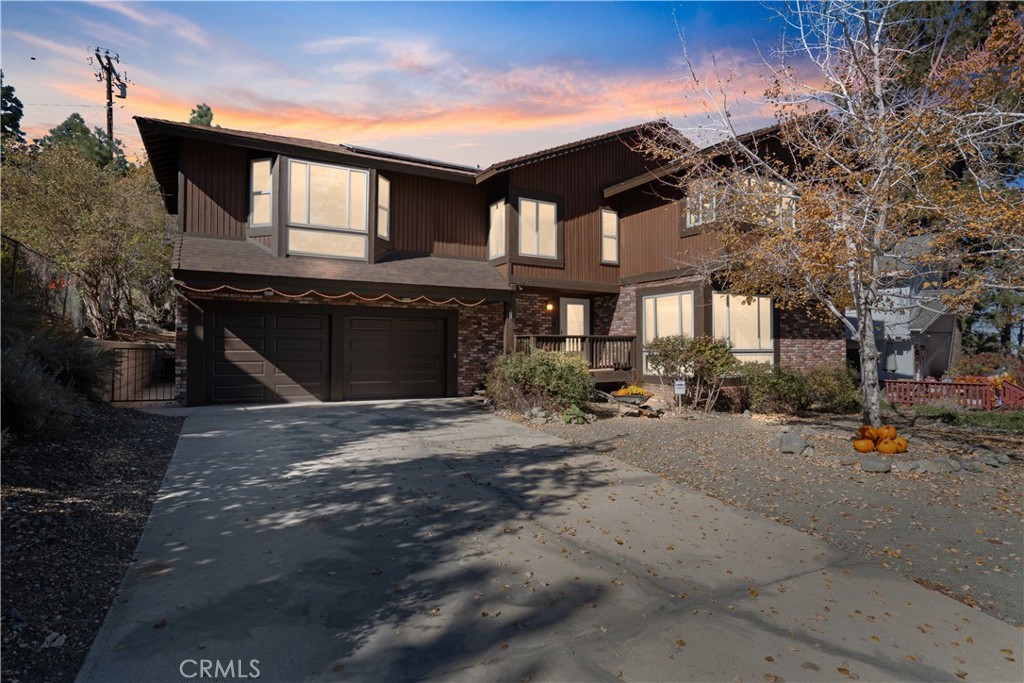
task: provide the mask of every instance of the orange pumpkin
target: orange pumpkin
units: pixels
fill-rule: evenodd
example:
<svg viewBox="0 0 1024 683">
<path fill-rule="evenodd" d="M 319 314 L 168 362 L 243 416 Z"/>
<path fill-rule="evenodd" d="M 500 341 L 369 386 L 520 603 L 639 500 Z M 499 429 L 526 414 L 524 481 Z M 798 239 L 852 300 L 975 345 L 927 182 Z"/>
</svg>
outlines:
<svg viewBox="0 0 1024 683">
<path fill-rule="evenodd" d="M 873 442 L 877 440 L 878 436 L 877 432 L 873 426 L 869 425 L 862 425 L 858 431 L 858 437 L 861 439 L 867 439 Z"/>
<path fill-rule="evenodd" d="M 896 453 L 898 448 L 897 444 L 891 439 L 886 438 L 879 441 L 876 446 L 878 452 L 887 455 L 891 455 Z"/>
<path fill-rule="evenodd" d="M 877 437 L 881 439 L 895 439 L 897 435 L 896 428 L 892 425 L 886 425 L 881 427 L 876 430 Z"/>
<path fill-rule="evenodd" d="M 897 447 L 896 453 L 903 453 L 907 452 L 909 446 L 909 442 L 904 436 L 898 436 L 893 440 Z"/>
<path fill-rule="evenodd" d="M 873 451 L 875 448 L 875 443 L 871 439 L 865 438 L 858 439 L 853 442 L 853 446 L 859 453 L 867 453 Z"/>
</svg>

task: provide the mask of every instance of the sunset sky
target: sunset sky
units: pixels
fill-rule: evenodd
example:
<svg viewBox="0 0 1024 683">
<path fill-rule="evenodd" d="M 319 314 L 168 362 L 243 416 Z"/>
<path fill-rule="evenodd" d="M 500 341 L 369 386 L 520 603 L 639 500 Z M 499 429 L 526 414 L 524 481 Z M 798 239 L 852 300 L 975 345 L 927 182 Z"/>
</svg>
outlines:
<svg viewBox="0 0 1024 683">
<path fill-rule="evenodd" d="M 126 100 L 115 99 L 115 132 L 133 156 L 142 149 L 132 115 L 185 121 L 198 101 L 211 105 L 219 126 L 366 146 L 480 166 L 662 116 L 688 130 L 704 122 L 705 103 L 687 87 L 680 33 L 699 72 L 708 73 L 715 58 L 719 74 L 734 73 L 731 91 L 746 94 L 739 128 L 755 128 L 769 121 L 757 100 L 764 88 L 758 46 L 769 51 L 779 30 L 770 10 L 757 3 L 719 2 L 462 2 L 458 3 L 238 2 L 18 2 L 3 0 L 0 11 L 4 83 L 14 86 L 26 112 L 21 125 L 30 139 L 39 136 L 77 110 L 91 126 L 105 126 L 104 91 L 87 60 L 96 45 L 118 53 L 130 83 Z"/>
</svg>

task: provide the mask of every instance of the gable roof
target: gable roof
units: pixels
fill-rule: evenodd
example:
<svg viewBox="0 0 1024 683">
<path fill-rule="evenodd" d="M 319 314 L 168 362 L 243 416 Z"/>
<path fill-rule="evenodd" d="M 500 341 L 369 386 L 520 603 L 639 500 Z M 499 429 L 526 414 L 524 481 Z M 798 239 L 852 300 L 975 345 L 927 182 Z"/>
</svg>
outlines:
<svg viewBox="0 0 1024 683">
<path fill-rule="evenodd" d="M 476 182 L 481 183 L 498 174 L 513 169 L 575 152 L 590 147 L 602 144 L 614 139 L 634 135 L 646 128 L 654 126 L 665 126 L 669 125 L 663 120 L 654 120 L 591 137 L 502 161 L 492 165 L 477 174 Z"/>
</svg>

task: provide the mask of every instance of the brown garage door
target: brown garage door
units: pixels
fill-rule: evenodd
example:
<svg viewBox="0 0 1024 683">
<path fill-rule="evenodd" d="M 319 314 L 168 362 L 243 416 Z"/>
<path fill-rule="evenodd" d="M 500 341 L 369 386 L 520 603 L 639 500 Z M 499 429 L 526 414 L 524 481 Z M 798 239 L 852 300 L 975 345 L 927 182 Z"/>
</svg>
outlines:
<svg viewBox="0 0 1024 683">
<path fill-rule="evenodd" d="M 207 403 L 228 403 L 317 399 L 328 399 L 330 363 L 330 329 L 328 316 L 272 313 L 240 313 L 214 312 L 207 356 L 209 360 L 206 387 Z"/>
<path fill-rule="evenodd" d="M 350 399 L 436 397 L 446 395 L 446 320 L 441 318 L 403 317 L 373 317 L 345 316 L 343 328 L 344 398 Z"/>
</svg>

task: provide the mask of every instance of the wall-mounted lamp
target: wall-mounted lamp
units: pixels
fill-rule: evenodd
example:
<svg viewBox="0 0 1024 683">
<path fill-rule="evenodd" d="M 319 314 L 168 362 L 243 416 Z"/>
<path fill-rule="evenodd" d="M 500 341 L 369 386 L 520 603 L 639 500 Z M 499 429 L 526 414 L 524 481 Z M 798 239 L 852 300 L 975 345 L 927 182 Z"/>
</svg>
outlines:
<svg viewBox="0 0 1024 683">
<path fill-rule="evenodd" d="M 549 300 L 546 304 L 545 306 L 545 310 L 550 313 L 554 311 L 554 304 L 553 302 Z"/>
</svg>

